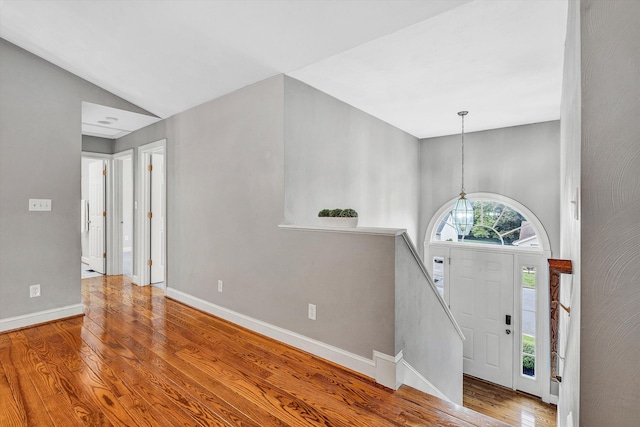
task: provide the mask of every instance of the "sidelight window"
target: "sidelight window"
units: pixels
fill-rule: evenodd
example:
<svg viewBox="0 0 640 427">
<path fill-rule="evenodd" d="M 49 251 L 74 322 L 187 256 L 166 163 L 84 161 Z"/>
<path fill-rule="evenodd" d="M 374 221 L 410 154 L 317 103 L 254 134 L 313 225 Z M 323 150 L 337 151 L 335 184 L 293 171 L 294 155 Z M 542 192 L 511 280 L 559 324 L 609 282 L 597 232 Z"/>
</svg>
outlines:
<svg viewBox="0 0 640 427">
<path fill-rule="evenodd" d="M 523 266 L 521 272 L 521 296 L 522 300 L 521 307 L 521 359 L 521 375 L 529 377 L 536 377 L 536 313 L 537 289 L 536 284 L 537 280 L 535 267 Z"/>
<path fill-rule="evenodd" d="M 444 292 L 444 260 L 445 258 L 441 256 L 434 256 L 433 259 L 433 270 L 432 268 L 434 282 L 438 291 L 443 298 L 445 297 Z"/>
</svg>

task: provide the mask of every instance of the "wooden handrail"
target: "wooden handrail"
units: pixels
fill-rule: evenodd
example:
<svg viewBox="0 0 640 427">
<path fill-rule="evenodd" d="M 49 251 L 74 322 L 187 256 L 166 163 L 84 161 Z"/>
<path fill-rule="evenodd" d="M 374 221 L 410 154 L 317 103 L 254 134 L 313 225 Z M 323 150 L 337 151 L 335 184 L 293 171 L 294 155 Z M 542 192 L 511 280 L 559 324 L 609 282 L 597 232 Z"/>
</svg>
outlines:
<svg viewBox="0 0 640 427">
<path fill-rule="evenodd" d="M 558 343 L 559 315 L 558 307 L 562 307 L 566 312 L 570 314 L 570 308 L 563 305 L 560 301 L 560 274 L 572 274 L 572 263 L 570 260 L 548 259 L 549 269 L 549 276 L 550 284 L 549 288 L 550 302 L 550 352 L 551 358 L 550 362 L 551 368 L 551 379 L 561 382 L 562 378 L 557 375 L 557 360 L 559 356 L 557 351 Z"/>
</svg>

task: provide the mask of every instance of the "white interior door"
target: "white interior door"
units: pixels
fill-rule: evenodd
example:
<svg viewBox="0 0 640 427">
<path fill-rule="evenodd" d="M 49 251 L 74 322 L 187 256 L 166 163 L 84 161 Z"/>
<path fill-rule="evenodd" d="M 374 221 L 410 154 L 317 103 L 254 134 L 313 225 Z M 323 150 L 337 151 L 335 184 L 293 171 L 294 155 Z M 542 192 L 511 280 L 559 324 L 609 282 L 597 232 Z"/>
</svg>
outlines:
<svg viewBox="0 0 640 427">
<path fill-rule="evenodd" d="M 164 228 L 165 220 L 165 208 L 164 197 L 165 193 L 164 182 L 164 154 L 156 152 L 150 155 L 152 167 L 150 172 L 151 176 L 150 201 L 152 214 L 150 220 L 150 234 L 151 238 L 150 245 L 150 252 L 152 261 L 150 275 L 150 284 L 164 282 L 165 258 L 165 232 Z"/>
<path fill-rule="evenodd" d="M 101 160 L 89 163 L 89 265 L 92 270 L 104 274 L 105 272 L 105 219 L 105 177 L 104 173 L 105 167 L 105 162 Z"/>
<path fill-rule="evenodd" d="M 133 188 L 133 176 L 132 155 L 129 154 L 120 160 L 122 174 L 121 179 L 121 193 L 120 191 L 121 202 L 120 206 L 122 211 L 121 218 L 122 264 L 123 268 L 122 271 L 125 276 L 129 277 L 133 277 L 133 240 L 134 236 L 133 231 L 133 197 L 134 193 Z"/>
<path fill-rule="evenodd" d="M 514 338 L 513 321 L 513 255 L 472 250 L 452 249 L 450 253 L 451 260 L 450 269 L 450 307 L 466 338 L 463 345 L 463 369 L 464 373 L 507 387 L 513 388 L 513 342 Z M 511 325 L 507 325 L 507 316 L 511 316 Z"/>
</svg>

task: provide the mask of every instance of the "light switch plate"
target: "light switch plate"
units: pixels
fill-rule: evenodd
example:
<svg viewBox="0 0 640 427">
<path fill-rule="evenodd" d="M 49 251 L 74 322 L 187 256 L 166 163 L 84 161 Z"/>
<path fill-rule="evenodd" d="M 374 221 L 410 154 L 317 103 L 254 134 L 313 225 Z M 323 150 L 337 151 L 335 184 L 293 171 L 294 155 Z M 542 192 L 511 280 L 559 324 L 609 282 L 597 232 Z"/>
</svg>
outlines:
<svg viewBox="0 0 640 427">
<path fill-rule="evenodd" d="M 29 211 L 51 211 L 52 202 L 51 199 L 29 199 Z"/>
</svg>

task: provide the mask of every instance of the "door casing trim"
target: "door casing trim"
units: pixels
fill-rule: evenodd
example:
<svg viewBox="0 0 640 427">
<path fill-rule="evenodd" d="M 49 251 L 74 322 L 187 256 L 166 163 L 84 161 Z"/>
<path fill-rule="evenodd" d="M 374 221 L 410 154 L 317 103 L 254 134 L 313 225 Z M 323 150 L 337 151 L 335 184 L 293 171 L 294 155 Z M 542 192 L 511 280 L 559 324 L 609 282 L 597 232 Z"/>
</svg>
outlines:
<svg viewBox="0 0 640 427">
<path fill-rule="evenodd" d="M 163 202 L 166 212 L 166 203 L 167 199 L 166 188 L 166 139 L 162 139 L 151 143 L 143 145 L 137 148 L 138 167 L 137 194 L 136 200 L 140 201 L 135 215 L 137 219 L 136 224 L 136 235 L 140 244 L 137 245 L 137 261 L 138 285 L 150 285 L 150 270 L 146 262 L 150 257 L 150 246 L 145 243 L 150 241 L 150 227 L 148 223 L 146 214 L 150 209 L 150 200 L 149 196 L 150 188 L 150 183 L 148 179 L 146 164 L 147 156 L 155 152 L 163 152 L 165 156 L 164 169 L 165 167 L 164 180 L 165 193 L 163 196 Z M 167 264 L 165 261 L 164 272 L 164 284 L 163 288 L 166 289 L 168 284 L 167 269 Z M 164 242 L 165 248 L 167 243 L 167 221 L 165 216 L 164 220 L 165 240 Z"/>
</svg>

